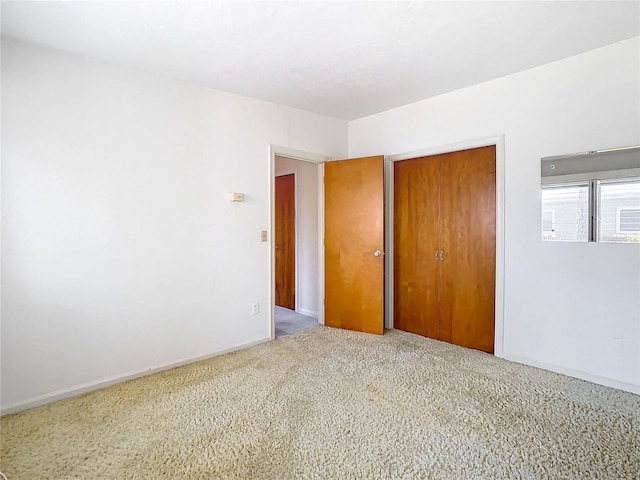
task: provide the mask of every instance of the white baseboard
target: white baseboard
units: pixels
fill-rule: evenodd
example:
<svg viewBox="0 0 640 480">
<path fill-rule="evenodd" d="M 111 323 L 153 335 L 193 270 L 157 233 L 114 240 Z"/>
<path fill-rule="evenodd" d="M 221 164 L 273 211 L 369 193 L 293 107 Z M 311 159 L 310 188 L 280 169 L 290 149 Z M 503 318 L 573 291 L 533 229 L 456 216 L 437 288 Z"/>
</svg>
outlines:
<svg viewBox="0 0 640 480">
<path fill-rule="evenodd" d="M 311 317 L 318 319 L 318 313 L 305 309 L 299 308 L 297 312 L 297 313 Z"/>
<path fill-rule="evenodd" d="M 141 370 L 96 381 L 64 389 L 34 397 L 25 401 L 16 402 L 0 409 L 0 416 L 14 413 L 36 407 L 96 390 L 129 380 L 149 375 L 174 368 L 205 360 L 229 353 L 247 348 L 270 341 L 270 337 L 260 340 L 247 343 L 205 355 L 176 362 L 158 367 Z"/>
<path fill-rule="evenodd" d="M 500 357 L 507 360 L 535 367 L 576 378 L 597 384 L 637 394 L 640 394 L 640 385 L 625 382 L 592 374 L 574 369 L 538 361 L 512 354 L 504 354 Z"/>
</svg>

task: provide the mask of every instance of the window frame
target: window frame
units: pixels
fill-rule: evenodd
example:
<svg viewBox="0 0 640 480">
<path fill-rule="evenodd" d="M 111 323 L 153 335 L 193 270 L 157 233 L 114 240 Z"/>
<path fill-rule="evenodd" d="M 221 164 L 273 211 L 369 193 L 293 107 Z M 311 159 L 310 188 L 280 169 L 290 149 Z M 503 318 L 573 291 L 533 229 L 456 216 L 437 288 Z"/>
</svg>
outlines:
<svg viewBox="0 0 640 480">
<path fill-rule="evenodd" d="M 587 186 L 588 190 L 588 201 L 587 242 L 592 243 L 618 243 L 622 244 L 629 243 L 633 244 L 638 242 L 614 242 L 604 241 L 600 239 L 600 222 L 601 212 L 600 187 L 604 185 L 628 183 L 640 183 L 640 175 L 636 176 L 625 176 L 617 178 L 598 178 L 585 181 L 567 181 L 555 183 L 550 182 L 541 185 L 541 190 L 557 188 L 570 187 Z M 634 232 L 620 232 L 619 228 L 620 218 L 620 210 L 640 210 L 640 207 L 630 206 L 617 207 L 616 216 L 616 230 L 617 234 L 625 235 L 639 235 L 640 231 Z M 544 230 L 544 212 L 553 210 L 554 209 L 541 209 L 541 237 L 543 241 L 556 242 L 560 240 L 545 238 L 545 234 L 554 233 L 554 230 L 550 231 Z M 584 243 L 584 240 L 563 240 L 575 243 Z M 553 225 L 555 228 L 555 211 L 553 217 Z"/>
<path fill-rule="evenodd" d="M 586 187 L 587 191 L 588 201 L 587 236 L 585 240 L 576 239 L 562 240 L 545 238 L 545 235 L 551 234 L 555 234 L 556 221 L 555 214 L 553 219 L 554 227 L 554 231 L 550 232 L 542 230 L 542 217 L 541 220 L 541 237 L 543 241 L 565 243 L 565 242 L 574 243 L 585 243 L 591 241 L 591 220 L 590 216 L 591 210 L 590 211 L 591 203 L 591 186 L 589 181 L 581 180 L 574 181 L 567 181 L 555 183 L 550 183 L 541 185 L 541 192 L 544 190 L 548 190 L 577 187 Z M 541 216 L 543 211 L 556 210 L 552 209 L 546 208 L 541 211 Z"/>
<path fill-rule="evenodd" d="M 589 241 L 601 243 L 634 244 L 638 242 L 622 241 L 601 240 L 601 187 L 607 185 L 618 185 L 627 183 L 634 184 L 640 184 L 640 175 L 637 176 L 627 177 L 598 179 L 592 180 L 593 188 L 594 206 L 593 215 L 594 213 L 593 225 L 594 239 Z M 627 235 L 634 236 L 640 233 L 624 232 L 619 232 L 619 214 L 618 209 L 623 209 L 628 208 L 632 209 L 639 208 L 634 206 L 628 207 L 623 206 L 621 207 L 616 207 L 616 234 L 621 235 Z"/>
<path fill-rule="evenodd" d="M 635 240 L 616 242 L 600 238 L 601 218 L 602 214 L 601 189 L 604 185 L 627 183 L 640 184 L 640 145 L 586 151 L 577 153 L 551 156 L 541 158 L 541 191 L 549 188 L 567 186 L 574 184 L 587 185 L 588 210 L 587 215 L 587 242 L 608 243 L 639 243 Z M 628 232 L 619 232 L 619 212 L 616 216 L 616 224 L 617 235 L 639 236 Z M 545 232 L 541 227 L 542 239 L 546 241 L 555 241 L 551 238 L 545 238 Z M 635 205 L 626 205 L 622 204 L 621 207 L 629 206 L 634 209 Z M 608 208 L 612 207 L 607 199 Z M 607 219 L 607 233 L 609 228 L 609 224 Z"/>
</svg>

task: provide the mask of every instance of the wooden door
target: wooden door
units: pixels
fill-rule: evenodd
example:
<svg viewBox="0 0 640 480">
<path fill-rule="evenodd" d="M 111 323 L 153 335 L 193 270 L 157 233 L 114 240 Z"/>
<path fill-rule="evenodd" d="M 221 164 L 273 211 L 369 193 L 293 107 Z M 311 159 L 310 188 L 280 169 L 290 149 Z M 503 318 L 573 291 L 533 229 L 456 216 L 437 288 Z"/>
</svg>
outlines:
<svg viewBox="0 0 640 480">
<path fill-rule="evenodd" d="M 382 335 L 384 327 L 384 257 L 375 255 L 375 251 L 384 252 L 384 156 L 370 157 L 328 162 L 325 165 L 325 325 L 335 327 Z"/>
<path fill-rule="evenodd" d="M 275 183 L 275 283 L 275 304 L 295 311 L 295 178 L 294 174 L 276 176 Z"/>
<path fill-rule="evenodd" d="M 439 312 L 438 283 L 440 262 L 436 258 L 436 252 L 440 247 L 440 169 L 441 159 L 439 155 L 394 162 L 394 327 L 403 330 L 436 339 L 440 338 L 439 327 Z"/>
<path fill-rule="evenodd" d="M 494 145 L 446 154 L 442 156 L 441 219 L 441 248 L 444 259 L 441 263 L 440 294 L 440 338 L 445 341 L 466 347 L 493 353 L 495 329 L 495 263 L 496 241 L 496 150 Z"/>
<path fill-rule="evenodd" d="M 495 146 L 491 146 L 397 162 L 394 166 L 394 324 L 396 328 L 466 347 L 493 353 L 495 330 L 495 243 L 496 239 Z M 436 251 L 443 251 L 440 259 L 436 260 Z"/>
</svg>

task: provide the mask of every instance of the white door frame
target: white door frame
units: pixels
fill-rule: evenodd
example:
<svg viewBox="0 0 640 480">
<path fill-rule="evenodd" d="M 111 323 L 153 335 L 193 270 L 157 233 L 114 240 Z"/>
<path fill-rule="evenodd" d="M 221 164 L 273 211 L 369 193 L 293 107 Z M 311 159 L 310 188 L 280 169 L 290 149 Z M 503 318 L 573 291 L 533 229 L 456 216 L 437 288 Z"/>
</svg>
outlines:
<svg viewBox="0 0 640 480">
<path fill-rule="evenodd" d="M 398 161 L 494 145 L 496 146 L 496 257 L 495 302 L 495 323 L 494 356 L 499 357 L 504 357 L 504 301 L 505 279 L 505 157 L 505 139 L 503 134 L 494 136 L 462 141 L 451 144 L 435 146 L 385 157 L 386 225 L 386 236 L 385 240 L 387 253 L 385 261 L 386 295 L 385 309 L 386 328 L 394 328 L 393 310 L 394 286 L 393 240 L 394 236 L 393 227 L 394 173 L 393 162 Z"/>
<path fill-rule="evenodd" d="M 270 256 L 268 272 L 269 276 L 269 319 L 271 340 L 275 339 L 275 214 L 275 156 L 280 156 L 316 164 L 318 165 L 318 296 L 318 323 L 324 326 L 324 193 L 324 162 L 332 160 L 329 157 L 275 145 L 269 145 L 269 189 L 270 195 L 269 226 L 270 232 L 268 241 Z M 297 183 L 296 186 L 296 273 L 296 312 L 298 308 L 298 255 L 297 194 Z"/>
</svg>

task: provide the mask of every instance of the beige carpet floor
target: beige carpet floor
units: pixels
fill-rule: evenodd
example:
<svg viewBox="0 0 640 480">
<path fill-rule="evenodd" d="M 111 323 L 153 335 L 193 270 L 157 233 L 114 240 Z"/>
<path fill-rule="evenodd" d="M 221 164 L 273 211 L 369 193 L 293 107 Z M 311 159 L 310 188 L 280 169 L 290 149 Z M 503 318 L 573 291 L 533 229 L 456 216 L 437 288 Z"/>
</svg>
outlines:
<svg viewBox="0 0 640 480">
<path fill-rule="evenodd" d="M 395 330 L 380 337 L 319 327 L 242 351 L 132 381 L 1 419 L 1 470 L 11 479 L 290 479 L 305 478 L 334 479 L 640 479 L 640 396 L 536 369 Z"/>
</svg>

